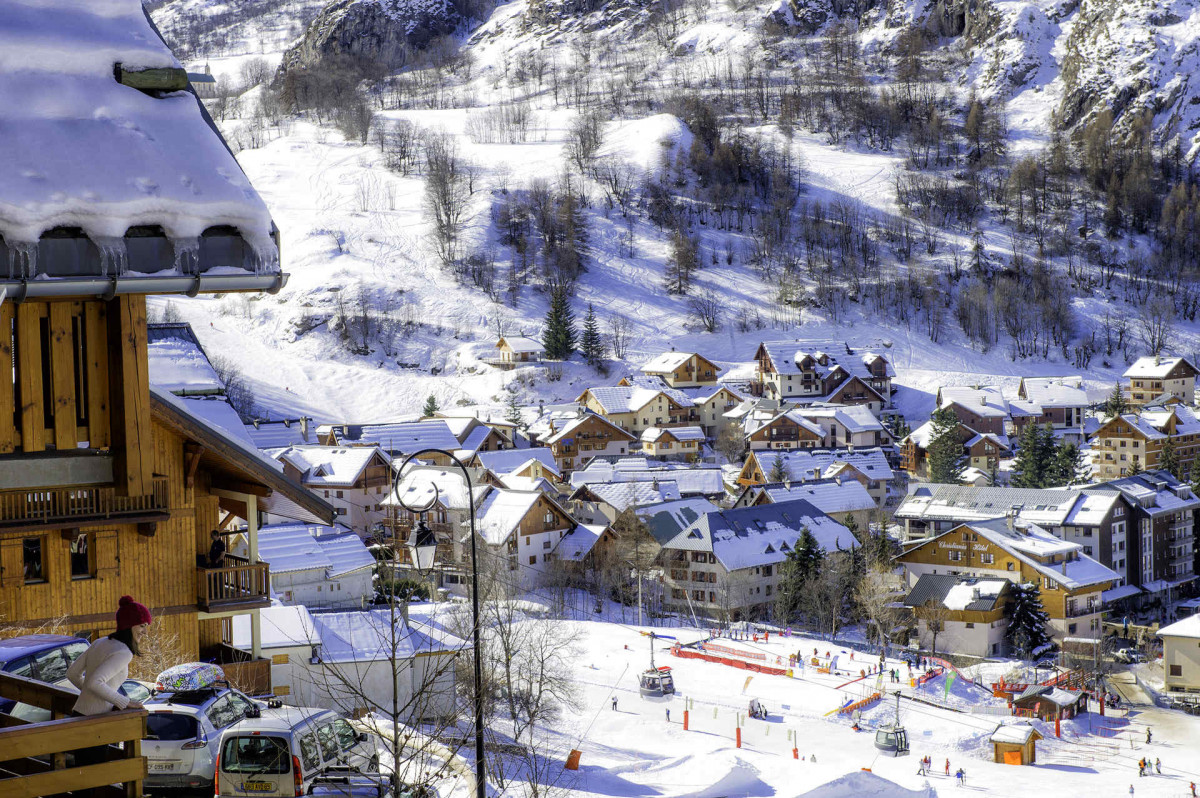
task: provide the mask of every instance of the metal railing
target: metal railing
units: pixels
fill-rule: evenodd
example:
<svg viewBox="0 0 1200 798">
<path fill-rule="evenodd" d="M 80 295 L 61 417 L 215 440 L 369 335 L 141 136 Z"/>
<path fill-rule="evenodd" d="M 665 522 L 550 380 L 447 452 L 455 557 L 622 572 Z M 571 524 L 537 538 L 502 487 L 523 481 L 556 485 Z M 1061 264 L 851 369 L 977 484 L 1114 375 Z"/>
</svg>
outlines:
<svg viewBox="0 0 1200 798">
<path fill-rule="evenodd" d="M 97 485 L 0 491 L 0 528 L 35 523 L 49 524 L 91 518 L 101 519 L 143 515 L 156 512 L 165 512 L 168 507 L 167 477 L 155 477 L 152 481 L 151 493 L 132 496 L 119 495 L 114 485 Z"/>
</svg>

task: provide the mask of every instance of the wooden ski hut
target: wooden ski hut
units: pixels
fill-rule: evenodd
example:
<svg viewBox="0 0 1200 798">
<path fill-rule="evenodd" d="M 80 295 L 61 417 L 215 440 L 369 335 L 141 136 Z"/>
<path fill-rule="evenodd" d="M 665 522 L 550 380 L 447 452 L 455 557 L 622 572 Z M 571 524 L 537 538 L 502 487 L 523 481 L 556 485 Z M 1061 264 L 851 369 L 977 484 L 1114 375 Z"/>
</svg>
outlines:
<svg viewBox="0 0 1200 798">
<path fill-rule="evenodd" d="M 1022 765 L 1033 764 L 1036 760 L 1036 741 L 1044 738 L 1029 722 L 1010 725 L 1002 725 L 991 736 L 990 741 L 993 745 L 995 763 Z"/>
</svg>

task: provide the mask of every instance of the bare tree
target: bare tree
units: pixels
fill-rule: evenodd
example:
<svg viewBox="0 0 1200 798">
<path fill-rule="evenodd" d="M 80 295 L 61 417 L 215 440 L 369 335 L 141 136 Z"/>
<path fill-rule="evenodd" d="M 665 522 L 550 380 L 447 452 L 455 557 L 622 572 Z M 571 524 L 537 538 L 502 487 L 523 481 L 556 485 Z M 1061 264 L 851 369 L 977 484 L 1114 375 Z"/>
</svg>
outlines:
<svg viewBox="0 0 1200 798">
<path fill-rule="evenodd" d="M 693 315 L 705 332 L 711 333 L 720 328 L 721 316 L 724 300 L 713 289 L 707 289 L 689 299 L 689 306 Z"/>
<path fill-rule="evenodd" d="M 931 599 L 917 610 L 918 619 L 925 623 L 926 629 L 931 638 L 931 652 L 937 654 L 937 638 L 940 633 L 945 631 L 950 612 L 940 600 Z"/>
<path fill-rule="evenodd" d="M 1174 333 L 1174 311 L 1171 303 L 1166 297 L 1155 295 L 1143 304 L 1139 311 L 1138 319 L 1139 329 L 1143 342 L 1151 355 L 1159 355 L 1167 346 Z"/>
<path fill-rule="evenodd" d="M 626 317 L 618 314 L 614 314 L 608 318 L 608 347 L 615 358 L 622 359 L 626 356 L 632 337 L 632 322 Z"/>
<path fill-rule="evenodd" d="M 896 601 L 896 591 L 892 585 L 894 577 L 890 570 L 882 566 L 877 566 L 872 568 L 858 580 L 854 593 L 854 599 L 859 611 L 874 628 L 880 644 L 886 645 L 897 619 L 897 611 L 894 605 Z"/>
</svg>

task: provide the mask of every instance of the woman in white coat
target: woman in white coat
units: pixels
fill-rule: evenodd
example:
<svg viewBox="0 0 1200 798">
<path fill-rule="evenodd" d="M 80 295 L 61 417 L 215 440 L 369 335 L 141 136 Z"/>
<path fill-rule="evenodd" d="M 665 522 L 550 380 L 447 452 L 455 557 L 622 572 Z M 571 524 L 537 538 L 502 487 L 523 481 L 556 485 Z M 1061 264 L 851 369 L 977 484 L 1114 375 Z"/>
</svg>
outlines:
<svg viewBox="0 0 1200 798">
<path fill-rule="evenodd" d="M 116 614 L 117 631 L 94 642 L 68 669 L 67 678 L 79 691 L 79 697 L 72 708 L 75 716 L 91 716 L 124 709 L 141 709 L 142 705 L 119 692 L 119 687 L 128 677 L 129 666 L 133 657 L 140 654 L 139 645 L 152 620 L 150 610 L 129 596 L 121 596 Z M 107 760 L 107 746 L 95 746 L 74 751 L 76 766 L 94 765 Z"/>
</svg>

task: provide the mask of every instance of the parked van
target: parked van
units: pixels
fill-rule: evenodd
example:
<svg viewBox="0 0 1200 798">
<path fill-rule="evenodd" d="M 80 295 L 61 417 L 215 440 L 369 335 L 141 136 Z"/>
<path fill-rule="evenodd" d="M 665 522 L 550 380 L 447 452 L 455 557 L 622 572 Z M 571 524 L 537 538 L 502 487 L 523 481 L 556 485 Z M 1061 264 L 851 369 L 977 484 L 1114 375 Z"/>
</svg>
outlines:
<svg viewBox="0 0 1200 798">
<path fill-rule="evenodd" d="M 379 755 L 371 736 L 356 730 L 346 721 L 330 710 L 308 708 L 283 707 L 265 710 L 260 718 L 249 718 L 232 725 L 222 734 L 216 770 L 215 795 L 227 798 L 267 798 L 300 796 L 307 792 L 313 780 L 329 767 L 346 766 L 366 771 L 379 771 Z"/>
</svg>

